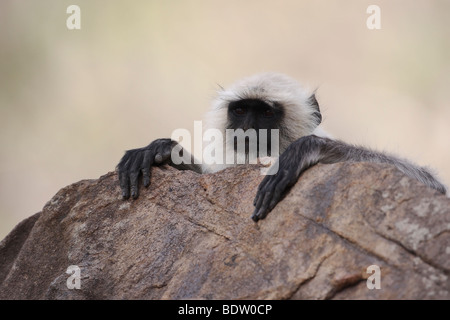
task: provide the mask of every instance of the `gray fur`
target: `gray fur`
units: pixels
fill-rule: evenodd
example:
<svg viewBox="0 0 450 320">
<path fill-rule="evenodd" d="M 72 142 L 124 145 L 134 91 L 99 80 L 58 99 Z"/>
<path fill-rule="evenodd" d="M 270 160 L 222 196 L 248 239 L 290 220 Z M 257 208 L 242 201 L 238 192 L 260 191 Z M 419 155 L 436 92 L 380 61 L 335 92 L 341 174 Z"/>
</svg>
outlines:
<svg viewBox="0 0 450 320">
<path fill-rule="evenodd" d="M 211 110 L 207 115 L 210 121 L 206 124 L 206 128 L 214 127 L 225 131 L 227 120 L 223 112 L 231 102 L 243 99 L 253 98 L 276 104 L 284 109 L 285 115 L 282 123 L 279 127 L 280 133 L 280 153 L 284 152 L 291 144 L 303 137 L 311 135 L 316 136 L 316 141 L 321 147 L 317 149 L 304 149 L 296 157 L 298 161 L 295 165 L 298 171 L 302 172 L 306 168 L 320 162 L 329 164 L 343 161 L 384 163 L 393 165 L 406 175 L 421 182 L 434 189 L 446 194 L 446 187 L 426 168 L 418 166 L 407 160 L 385 153 L 374 151 L 367 148 L 352 145 L 336 140 L 331 139 L 319 126 L 322 118 L 315 94 L 309 92 L 293 79 L 285 75 L 274 73 L 262 73 L 240 80 L 227 89 L 222 89 L 213 103 Z M 204 167 L 204 172 L 212 172 L 222 170 L 225 166 Z M 226 146 L 228 152 L 234 152 L 230 146 Z"/>
<path fill-rule="evenodd" d="M 333 140 L 327 143 L 330 145 L 328 151 L 323 155 L 323 159 L 318 162 L 331 163 L 344 161 L 355 162 L 363 162 L 382 163 L 389 164 L 394 166 L 403 173 L 408 176 L 419 181 L 432 188 L 435 189 L 441 193 L 446 194 L 446 187 L 434 177 L 430 170 L 424 167 L 417 166 L 408 160 L 404 159 L 385 153 L 377 152 L 366 148 L 349 145 L 340 141 Z"/>
</svg>

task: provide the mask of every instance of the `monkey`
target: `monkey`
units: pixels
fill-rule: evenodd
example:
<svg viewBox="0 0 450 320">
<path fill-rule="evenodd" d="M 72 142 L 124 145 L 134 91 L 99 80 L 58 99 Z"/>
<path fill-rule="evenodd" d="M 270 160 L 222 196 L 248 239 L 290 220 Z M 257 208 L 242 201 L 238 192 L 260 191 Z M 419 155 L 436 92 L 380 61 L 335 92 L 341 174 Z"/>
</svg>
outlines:
<svg viewBox="0 0 450 320">
<path fill-rule="evenodd" d="M 409 161 L 387 153 L 375 151 L 365 147 L 349 144 L 333 138 L 319 126 L 322 121 L 322 116 L 315 92 L 309 92 L 294 79 L 284 74 L 269 72 L 254 75 L 240 80 L 225 89 L 221 88 L 218 93 L 205 117 L 205 127 L 219 129 L 223 134 L 228 130 L 256 131 L 258 139 L 256 157 L 261 156 L 261 141 L 269 150 L 271 138 L 261 139 L 258 134 L 278 129 L 278 140 L 279 156 L 274 154 L 276 171 L 265 176 L 258 187 L 253 204 L 255 208 L 251 218 L 256 222 L 265 218 L 282 199 L 296 182 L 304 171 L 318 163 L 329 164 L 341 162 L 367 162 L 388 164 L 394 166 L 404 174 L 419 181 L 443 194 L 447 192 L 446 188 L 427 168 L 416 165 Z M 191 170 L 200 174 L 216 172 L 237 164 L 236 162 L 228 163 L 198 164 L 193 156 L 172 139 L 157 139 L 144 148 L 127 150 L 117 166 L 123 199 L 137 198 L 139 194 L 139 180 L 141 176 L 144 187 L 150 186 L 151 167 L 164 164 L 168 164 L 180 170 Z M 249 140 L 245 140 L 246 148 L 238 150 L 235 138 L 228 141 L 222 140 L 226 153 L 245 156 L 245 163 L 249 163 Z M 176 147 L 179 153 L 191 160 L 177 164 L 170 158 Z"/>
</svg>

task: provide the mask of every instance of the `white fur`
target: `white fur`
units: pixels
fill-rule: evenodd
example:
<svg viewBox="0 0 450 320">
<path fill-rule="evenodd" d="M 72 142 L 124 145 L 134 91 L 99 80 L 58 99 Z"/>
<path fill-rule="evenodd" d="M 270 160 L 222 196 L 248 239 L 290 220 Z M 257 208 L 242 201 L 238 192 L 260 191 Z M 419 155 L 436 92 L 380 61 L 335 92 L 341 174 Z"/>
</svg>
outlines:
<svg viewBox="0 0 450 320">
<path fill-rule="evenodd" d="M 280 154 L 294 141 L 306 135 L 314 134 L 327 137 L 327 133 L 321 129 L 317 128 L 318 124 L 316 118 L 313 114 L 317 110 L 310 105 L 309 99 L 312 93 L 305 89 L 295 80 L 283 74 L 275 73 L 261 73 L 239 80 L 226 89 L 221 90 L 217 93 L 217 97 L 213 101 L 210 110 L 206 115 L 203 128 L 206 130 L 211 128 L 215 128 L 221 130 L 225 140 L 225 131 L 227 124 L 227 118 L 228 106 L 230 102 L 246 99 L 259 99 L 271 105 L 275 103 L 282 105 L 284 112 L 284 118 L 280 127 Z M 224 160 L 224 164 L 204 165 L 202 169 L 206 172 L 215 172 L 235 165 L 233 164 L 225 164 Z M 235 152 L 233 144 L 227 145 L 224 140 L 223 144 L 225 152 Z"/>
</svg>

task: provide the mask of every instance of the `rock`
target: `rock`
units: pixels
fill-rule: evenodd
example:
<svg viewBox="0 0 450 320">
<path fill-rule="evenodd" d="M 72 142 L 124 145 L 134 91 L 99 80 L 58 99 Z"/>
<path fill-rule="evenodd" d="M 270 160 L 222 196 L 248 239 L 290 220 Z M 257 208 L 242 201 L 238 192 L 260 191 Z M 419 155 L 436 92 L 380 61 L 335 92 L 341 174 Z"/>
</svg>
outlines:
<svg viewBox="0 0 450 320">
<path fill-rule="evenodd" d="M 43 210 L 20 223 L 0 244 L 0 299 L 450 299 L 450 199 L 405 176 L 391 166 L 366 163 L 342 163 L 332 165 L 317 165 L 305 172 L 283 200 L 266 218 L 256 224 L 250 219 L 253 209 L 253 200 L 259 183 L 262 179 L 257 166 L 241 166 L 213 174 L 201 175 L 188 171 L 179 171 L 165 166 L 153 169 L 152 184 L 149 189 L 143 189 L 138 200 L 121 201 L 117 175 L 114 171 L 94 180 L 84 180 L 62 189 L 47 203 Z M 66 270 L 73 265 L 78 266 L 80 273 L 80 289 L 69 289 L 66 282 L 75 283 Z M 377 273 L 366 272 L 371 264 L 379 267 L 380 289 L 369 289 L 367 283 L 374 284 Z"/>
</svg>

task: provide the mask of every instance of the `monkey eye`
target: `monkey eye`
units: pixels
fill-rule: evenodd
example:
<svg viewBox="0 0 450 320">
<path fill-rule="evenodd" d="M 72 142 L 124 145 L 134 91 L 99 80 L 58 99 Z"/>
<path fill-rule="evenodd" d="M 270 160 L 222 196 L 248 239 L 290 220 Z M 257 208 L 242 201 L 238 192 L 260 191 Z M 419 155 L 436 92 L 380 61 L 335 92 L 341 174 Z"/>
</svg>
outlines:
<svg viewBox="0 0 450 320">
<path fill-rule="evenodd" d="M 264 117 L 272 117 L 274 116 L 274 112 L 270 109 L 265 109 L 263 113 Z"/>
<path fill-rule="evenodd" d="M 246 114 L 247 110 L 243 108 L 239 107 L 238 107 L 234 109 L 234 113 L 237 115 L 242 115 Z"/>
</svg>

